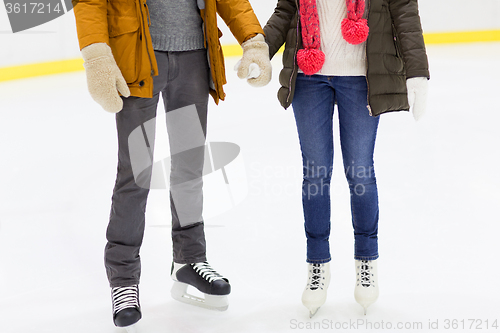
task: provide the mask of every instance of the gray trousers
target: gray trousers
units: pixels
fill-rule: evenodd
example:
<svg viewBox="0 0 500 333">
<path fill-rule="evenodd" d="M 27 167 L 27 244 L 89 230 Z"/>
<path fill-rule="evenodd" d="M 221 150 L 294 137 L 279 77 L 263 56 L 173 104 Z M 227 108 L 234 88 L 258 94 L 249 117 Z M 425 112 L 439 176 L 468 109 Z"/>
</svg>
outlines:
<svg viewBox="0 0 500 333">
<path fill-rule="evenodd" d="M 135 97 L 123 98 L 124 104 L 123 110 L 116 114 L 116 119 L 118 138 L 118 161 L 117 176 L 112 198 L 112 204 L 109 223 L 106 235 L 108 241 L 105 250 L 105 265 L 108 278 L 111 287 L 135 285 L 139 283 L 141 267 L 139 254 L 145 227 L 145 212 L 149 187 L 143 185 L 150 183 L 153 160 L 154 138 L 155 129 L 154 122 L 159 96 L 161 91 L 167 115 L 167 126 L 171 155 L 170 192 L 170 203 L 172 215 L 172 228 L 173 260 L 178 263 L 190 263 L 206 261 L 206 247 L 202 214 L 202 176 L 204 157 L 204 145 L 206 134 L 207 110 L 209 91 L 209 71 L 206 50 L 196 50 L 181 52 L 155 52 L 160 74 L 154 78 L 154 87 L 153 98 L 141 98 Z M 133 147 L 133 133 L 139 133 L 148 151 L 144 153 Z M 134 168 L 134 164 L 148 166 L 139 174 Z M 170 265 L 169 259 L 159 264 Z M 202 128 L 197 133 L 196 128 Z"/>
</svg>

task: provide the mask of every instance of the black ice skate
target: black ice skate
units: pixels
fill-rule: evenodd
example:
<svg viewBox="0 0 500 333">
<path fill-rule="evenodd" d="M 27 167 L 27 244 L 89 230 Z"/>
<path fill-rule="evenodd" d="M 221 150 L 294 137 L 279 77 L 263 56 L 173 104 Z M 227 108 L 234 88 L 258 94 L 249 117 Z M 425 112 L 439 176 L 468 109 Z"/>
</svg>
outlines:
<svg viewBox="0 0 500 333">
<path fill-rule="evenodd" d="M 171 291 L 172 298 L 185 303 L 210 309 L 222 311 L 228 309 L 228 302 L 227 295 L 230 293 L 231 289 L 228 279 L 218 273 L 206 262 L 191 264 L 184 264 L 172 263 L 171 277 L 175 281 Z M 194 296 L 187 293 L 188 286 L 194 287 L 204 294 L 204 298 Z"/>
<path fill-rule="evenodd" d="M 134 324 L 140 320 L 142 316 L 139 301 L 139 295 L 138 285 L 135 285 L 127 287 L 118 287 L 112 288 L 113 317 L 114 324 L 118 327 L 124 327 L 128 333 L 134 333 L 135 329 Z"/>
</svg>

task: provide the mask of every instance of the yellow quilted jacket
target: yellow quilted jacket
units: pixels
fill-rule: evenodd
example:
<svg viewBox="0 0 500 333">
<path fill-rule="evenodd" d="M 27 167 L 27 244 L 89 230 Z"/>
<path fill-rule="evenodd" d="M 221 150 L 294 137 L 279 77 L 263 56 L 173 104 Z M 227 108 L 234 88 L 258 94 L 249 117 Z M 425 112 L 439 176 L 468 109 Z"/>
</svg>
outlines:
<svg viewBox="0 0 500 333">
<path fill-rule="evenodd" d="M 159 74 L 149 31 L 150 20 L 146 0 L 73 0 L 80 49 L 94 43 L 104 42 L 110 46 L 116 61 L 130 89 L 132 96 L 151 98 L 153 90 L 153 76 Z M 205 0 L 205 9 L 200 11 L 204 22 L 205 44 L 209 52 L 211 73 L 215 89 L 210 92 L 216 103 L 225 98 L 223 86 L 226 82 L 223 53 L 219 40 L 222 34 L 217 26 L 217 12 L 226 23 L 240 44 L 259 33 L 264 34 L 248 0 Z"/>
</svg>

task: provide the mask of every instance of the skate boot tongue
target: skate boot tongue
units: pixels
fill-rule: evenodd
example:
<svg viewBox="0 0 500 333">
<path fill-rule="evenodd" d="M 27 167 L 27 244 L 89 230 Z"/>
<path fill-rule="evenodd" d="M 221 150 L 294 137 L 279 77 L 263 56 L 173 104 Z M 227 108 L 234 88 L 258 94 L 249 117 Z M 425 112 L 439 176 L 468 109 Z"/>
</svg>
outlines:
<svg viewBox="0 0 500 333">
<path fill-rule="evenodd" d="M 196 275 L 195 276 L 196 280 L 198 280 L 198 284 L 191 284 L 204 293 L 212 295 L 226 295 L 230 293 L 230 287 L 229 280 L 220 274 L 212 268 L 208 262 L 197 263 L 191 264 L 191 268 Z"/>
<path fill-rule="evenodd" d="M 223 280 L 228 283 L 228 279 L 224 277 L 213 269 L 208 263 L 209 262 L 201 262 L 203 263 L 199 263 L 191 264 L 193 268 L 201 277 L 205 279 L 209 282 L 213 282 L 217 280 Z"/>
<path fill-rule="evenodd" d="M 138 285 L 133 286 L 125 287 L 118 287 L 112 288 L 113 317 L 114 324 L 119 327 L 126 327 L 134 324 L 142 318 L 138 296 Z"/>
<path fill-rule="evenodd" d="M 309 287 L 311 290 L 315 290 L 319 288 L 321 280 L 321 276 L 322 270 L 320 264 L 313 264 L 312 271 L 311 282 Z"/>
<path fill-rule="evenodd" d="M 368 262 L 369 261 L 362 261 L 360 269 L 360 273 L 361 285 L 364 287 L 370 287 L 370 268 Z"/>
</svg>

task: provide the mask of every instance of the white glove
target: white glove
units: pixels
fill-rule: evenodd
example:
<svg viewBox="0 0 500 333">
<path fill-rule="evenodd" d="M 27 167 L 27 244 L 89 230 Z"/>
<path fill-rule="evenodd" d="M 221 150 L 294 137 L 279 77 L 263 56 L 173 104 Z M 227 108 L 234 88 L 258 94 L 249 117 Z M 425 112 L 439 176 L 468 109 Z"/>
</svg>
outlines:
<svg viewBox="0 0 500 333">
<path fill-rule="evenodd" d="M 130 97 L 130 91 L 124 78 L 112 54 L 111 48 L 105 43 L 95 43 L 86 47 L 81 50 L 82 56 L 84 60 L 84 65 L 86 72 L 88 89 L 92 98 L 101 105 L 103 109 L 109 112 L 116 113 L 122 110 L 123 106 L 123 102 L 118 93 L 119 92 L 125 97 Z"/>
<path fill-rule="evenodd" d="M 261 33 L 250 39 L 241 45 L 243 49 L 243 57 L 236 65 L 235 70 L 237 70 L 237 74 L 240 79 L 247 79 L 247 81 L 251 86 L 260 87 L 267 85 L 270 81 L 272 76 L 272 69 L 269 57 L 269 49 L 264 37 Z"/>
<path fill-rule="evenodd" d="M 428 88 L 428 79 L 425 77 L 414 77 L 407 80 L 408 101 L 410 106 L 410 110 L 412 113 L 415 120 L 417 121 L 422 118 L 425 113 L 426 109 L 427 96 Z"/>
</svg>

